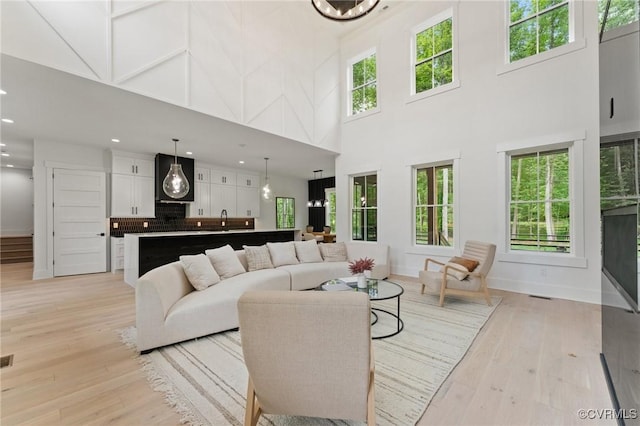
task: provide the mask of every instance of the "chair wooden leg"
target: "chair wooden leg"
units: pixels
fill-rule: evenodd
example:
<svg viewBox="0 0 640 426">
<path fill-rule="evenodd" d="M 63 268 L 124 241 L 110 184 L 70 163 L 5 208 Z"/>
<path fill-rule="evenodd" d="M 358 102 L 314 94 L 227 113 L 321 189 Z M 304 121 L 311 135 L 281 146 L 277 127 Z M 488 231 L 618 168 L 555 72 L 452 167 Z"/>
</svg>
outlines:
<svg viewBox="0 0 640 426">
<path fill-rule="evenodd" d="M 443 281 L 441 285 L 440 292 L 439 306 L 442 307 L 444 306 L 444 302 L 446 287 L 446 278 L 443 278 Z"/>
<path fill-rule="evenodd" d="M 368 395 L 367 400 L 367 426 L 376 426 L 375 405 L 375 382 L 374 377 L 375 375 L 373 371 L 370 374 L 370 379 Z"/>
<path fill-rule="evenodd" d="M 249 378 L 248 383 L 247 397 L 246 400 L 247 401 L 244 426 L 256 426 L 262 411 L 257 400 L 254 387 L 251 378 Z"/>
<path fill-rule="evenodd" d="M 485 299 L 488 305 L 488 306 L 492 306 L 490 293 L 489 293 L 486 281 L 483 275 L 482 278 L 481 276 L 483 290 Z"/>
</svg>

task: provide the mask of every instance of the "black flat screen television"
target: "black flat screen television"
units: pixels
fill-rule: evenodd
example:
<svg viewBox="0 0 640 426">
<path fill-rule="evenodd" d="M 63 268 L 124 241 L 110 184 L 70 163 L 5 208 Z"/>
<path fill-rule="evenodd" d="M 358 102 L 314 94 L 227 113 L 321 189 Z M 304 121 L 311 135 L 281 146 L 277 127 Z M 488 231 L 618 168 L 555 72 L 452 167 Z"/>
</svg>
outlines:
<svg viewBox="0 0 640 426">
<path fill-rule="evenodd" d="M 634 204 L 629 206 L 613 208 L 602 211 L 602 268 L 603 272 L 621 294 L 633 308 L 638 313 L 638 206 Z"/>
</svg>

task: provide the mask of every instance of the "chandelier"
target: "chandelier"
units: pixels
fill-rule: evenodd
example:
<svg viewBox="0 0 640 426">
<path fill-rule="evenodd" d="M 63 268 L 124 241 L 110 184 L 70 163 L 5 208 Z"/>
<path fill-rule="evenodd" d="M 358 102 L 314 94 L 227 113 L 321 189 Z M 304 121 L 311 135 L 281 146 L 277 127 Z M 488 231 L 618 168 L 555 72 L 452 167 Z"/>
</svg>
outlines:
<svg viewBox="0 0 640 426">
<path fill-rule="evenodd" d="M 329 19 L 340 21 L 346 21 L 361 18 L 373 10 L 379 2 L 379 0 L 311 0 L 314 7 L 321 15 Z"/>
</svg>

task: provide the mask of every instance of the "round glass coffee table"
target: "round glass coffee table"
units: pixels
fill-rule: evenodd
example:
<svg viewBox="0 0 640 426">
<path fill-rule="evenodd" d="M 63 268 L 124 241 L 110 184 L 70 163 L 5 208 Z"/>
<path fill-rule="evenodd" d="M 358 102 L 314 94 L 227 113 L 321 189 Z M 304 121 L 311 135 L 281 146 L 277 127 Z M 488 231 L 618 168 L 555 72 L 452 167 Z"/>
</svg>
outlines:
<svg viewBox="0 0 640 426">
<path fill-rule="evenodd" d="M 381 280 L 367 278 L 367 288 L 358 288 L 356 282 L 347 281 L 340 279 L 334 279 L 323 283 L 315 289 L 321 291 L 353 291 L 367 293 L 371 301 L 381 301 L 395 298 L 397 302 L 395 313 L 385 309 L 374 307 L 371 308 L 372 319 L 371 326 L 375 324 L 379 321 L 378 313 L 391 316 L 396 320 L 396 329 L 389 333 L 381 335 L 372 335 L 372 339 L 381 339 L 390 337 L 398 334 L 403 330 L 404 324 L 400 316 L 400 296 L 405 292 L 402 286 L 386 279 Z"/>
</svg>

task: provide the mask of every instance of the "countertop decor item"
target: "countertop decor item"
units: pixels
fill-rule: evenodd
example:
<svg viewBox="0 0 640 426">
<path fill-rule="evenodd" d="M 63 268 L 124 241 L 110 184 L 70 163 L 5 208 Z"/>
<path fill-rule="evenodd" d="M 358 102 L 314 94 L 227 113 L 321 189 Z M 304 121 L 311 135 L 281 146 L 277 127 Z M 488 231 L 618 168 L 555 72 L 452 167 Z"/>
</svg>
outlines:
<svg viewBox="0 0 640 426">
<path fill-rule="evenodd" d="M 173 199 L 180 199 L 185 197 L 189 191 L 189 183 L 182 169 L 182 167 L 177 160 L 177 142 L 180 140 L 173 138 L 174 146 L 174 163 L 172 163 L 163 182 L 163 192 Z"/>
</svg>

